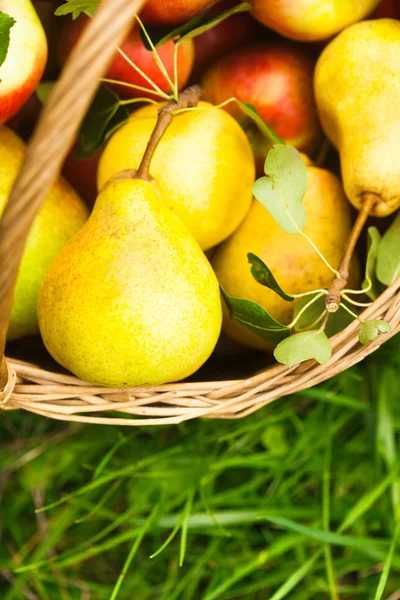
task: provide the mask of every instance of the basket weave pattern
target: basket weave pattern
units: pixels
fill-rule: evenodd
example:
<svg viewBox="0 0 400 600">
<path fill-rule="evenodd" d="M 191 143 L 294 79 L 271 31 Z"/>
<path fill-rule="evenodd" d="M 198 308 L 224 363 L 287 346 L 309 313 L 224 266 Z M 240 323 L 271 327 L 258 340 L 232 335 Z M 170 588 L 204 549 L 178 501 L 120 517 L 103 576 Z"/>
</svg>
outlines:
<svg viewBox="0 0 400 600">
<path fill-rule="evenodd" d="M 344 330 L 332 338 L 333 353 L 328 365 L 319 365 L 314 360 L 292 368 L 276 365 L 248 379 L 192 383 L 184 382 L 159 386 L 118 389 L 93 386 L 72 376 L 45 371 L 38 366 L 11 359 L 3 360 L 0 366 L 0 408 L 6 410 L 22 409 L 54 419 L 88 423 L 126 425 L 148 425 L 177 423 L 198 417 L 227 418 L 241 418 L 283 396 L 309 388 L 341 372 L 360 361 L 375 350 L 385 341 L 400 331 L 400 279 L 379 297 L 361 316 L 365 319 L 384 319 L 390 323 L 391 330 L 366 346 L 359 344 L 357 334 L 359 325 L 356 320 Z M 139 11 L 146 0 L 104 0 L 69 60 L 45 108 L 30 144 L 24 164 L 0 223 L 0 357 L 4 354 L 8 317 L 12 303 L 13 291 L 26 238 L 33 220 L 49 188 L 59 173 L 62 163 L 72 144 L 80 123 L 94 95 L 98 81 L 105 71 L 115 49 L 130 27 L 135 13 Z M 114 417 L 115 411 L 128 416 Z"/>
</svg>

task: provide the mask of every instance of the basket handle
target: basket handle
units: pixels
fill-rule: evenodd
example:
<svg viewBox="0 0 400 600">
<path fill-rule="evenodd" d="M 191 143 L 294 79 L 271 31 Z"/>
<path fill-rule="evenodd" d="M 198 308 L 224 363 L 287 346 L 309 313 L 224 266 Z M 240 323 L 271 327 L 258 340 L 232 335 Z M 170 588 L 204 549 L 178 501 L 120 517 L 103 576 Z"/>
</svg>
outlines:
<svg viewBox="0 0 400 600">
<path fill-rule="evenodd" d="M 99 80 L 111 60 L 117 46 L 129 30 L 134 16 L 144 6 L 145 0 L 103 0 L 94 17 L 72 53 L 43 111 L 28 148 L 21 171 L 15 183 L 0 223 L 0 390 L 6 385 L 7 373 L 4 355 L 8 323 L 19 266 L 24 250 L 26 240 L 33 221 L 49 189 L 59 173 L 63 162 L 73 142 L 80 124 L 94 96 Z"/>
</svg>

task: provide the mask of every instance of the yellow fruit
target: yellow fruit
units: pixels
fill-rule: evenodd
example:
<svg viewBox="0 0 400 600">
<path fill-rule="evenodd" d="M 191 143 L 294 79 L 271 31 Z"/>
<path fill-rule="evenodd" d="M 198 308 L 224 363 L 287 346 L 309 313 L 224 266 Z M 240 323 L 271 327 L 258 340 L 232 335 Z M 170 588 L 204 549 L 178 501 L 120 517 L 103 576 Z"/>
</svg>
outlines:
<svg viewBox="0 0 400 600">
<path fill-rule="evenodd" d="M 55 360 L 79 377 L 92 383 L 118 387 L 169 382 L 185 378 L 198 369 L 211 354 L 220 334 L 222 315 L 218 283 L 212 268 L 193 236 L 182 223 L 164 204 L 154 183 L 132 178 L 131 171 L 110 180 L 101 190 L 90 218 L 83 228 L 64 248 L 51 264 L 42 284 L 39 302 L 39 324 L 44 343 Z"/>
<path fill-rule="evenodd" d="M 400 208 L 400 22 L 392 19 L 381 19 L 357 23 L 345 30 L 326 47 L 318 61 L 315 77 L 315 91 L 321 122 L 328 137 L 339 151 L 340 155 L 344 187 L 347 196 L 354 206 L 360 208 L 364 193 L 374 193 L 380 197 L 371 214 L 385 216 Z"/>
<path fill-rule="evenodd" d="M 80 228 L 88 218 L 88 209 L 69 185 L 64 181 L 60 179 L 53 185 L 44 202 L 34 222 L 28 237 L 17 280 L 14 302 L 10 319 L 8 334 L 10 340 L 29 335 L 33 335 L 39 332 L 37 317 L 37 302 L 40 284 L 49 263 L 65 244 Z M 0 218 L 4 210 L 11 192 L 14 182 L 20 170 L 25 154 L 25 144 L 16 134 L 3 125 L 0 129 Z"/>
<path fill-rule="evenodd" d="M 326 288 L 331 282 L 334 276 L 304 237 L 299 234 L 290 234 L 281 229 L 267 211 L 258 201 L 254 201 L 248 215 L 237 231 L 217 249 L 212 259 L 212 264 L 221 285 L 230 295 L 251 300 L 263 306 L 275 319 L 283 324 L 289 324 L 293 317 L 294 304 L 281 299 L 277 294 L 256 282 L 251 274 L 247 256 L 249 252 L 256 254 L 266 263 L 281 286 L 289 294 L 299 294 L 319 288 Z M 303 232 L 309 236 L 333 267 L 338 267 L 346 241 L 351 229 L 350 208 L 338 179 L 329 171 L 307 164 L 308 188 L 303 200 L 307 221 Z M 225 305 L 223 331 L 236 341 L 248 346 L 261 349 L 270 349 L 271 345 L 242 325 L 230 318 Z"/>
<path fill-rule="evenodd" d="M 209 249 L 228 237 L 239 225 L 250 208 L 255 174 L 254 159 L 247 137 L 236 121 L 224 111 L 201 101 L 199 108 L 175 116 L 154 154 L 149 172 L 156 180 L 162 196 L 167 205 L 185 224 L 195 237 L 203 250 Z M 156 122 L 158 107 L 151 105 L 138 110 L 124 126 L 114 134 L 107 145 L 100 160 L 98 175 L 99 189 L 112 176 L 120 171 L 131 168 L 138 168 L 151 133 Z"/>
<path fill-rule="evenodd" d="M 346 27 L 368 16 L 378 5 L 381 0 L 251 0 L 254 17 L 268 27 L 276 31 L 281 35 L 295 40 L 314 41 L 326 39 L 336 34 Z"/>
</svg>

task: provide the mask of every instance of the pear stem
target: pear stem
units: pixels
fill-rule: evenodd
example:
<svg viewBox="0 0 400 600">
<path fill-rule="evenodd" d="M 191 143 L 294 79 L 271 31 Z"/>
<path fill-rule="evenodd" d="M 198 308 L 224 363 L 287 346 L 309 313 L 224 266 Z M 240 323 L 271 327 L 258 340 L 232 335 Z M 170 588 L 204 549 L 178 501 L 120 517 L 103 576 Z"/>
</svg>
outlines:
<svg viewBox="0 0 400 600">
<path fill-rule="evenodd" d="M 325 304 L 327 311 L 331 313 L 337 312 L 340 306 L 341 298 L 341 294 L 347 284 L 349 273 L 350 263 L 358 240 L 366 222 L 374 206 L 378 201 L 380 197 L 374 193 L 368 192 L 363 194 L 363 201 L 358 215 L 348 239 L 345 248 L 338 270 L 340 277 L 335 278 L 328 289 L 328 293 L 326 297 Z"/>
<path fill-rule="evenodd" d="M 178 101 L 172 100 L 159 109 L 157 121 L 149 140 L 141 162 L 136 174 L 136 179 L 141 179 L 147 181 L 151 179 L 149 172 L 151 160 L 157 147 L 163 136 L 173 119 L 173 111 L 196 107 L 200 99 L 201 87 L 196 85 L 188 88 L 179 94 Z"/>
</svg>

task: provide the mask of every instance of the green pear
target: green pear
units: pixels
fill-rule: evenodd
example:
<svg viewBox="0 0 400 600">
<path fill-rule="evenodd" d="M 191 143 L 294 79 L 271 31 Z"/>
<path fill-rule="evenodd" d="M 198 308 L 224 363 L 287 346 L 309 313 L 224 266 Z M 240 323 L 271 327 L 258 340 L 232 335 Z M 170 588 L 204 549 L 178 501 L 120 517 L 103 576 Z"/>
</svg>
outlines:
<svg viewBox="0 0 400 600">
<path fill-rule="evenodd" d="M 37 305 L 40 283 L 49 264 L 53 258 L 70 238 L 77 232 L 87 219 L 89 213 L 83 202 L 66 182 L 60 179 L 53 184 L 35 220 L 28 237 L 19 271 L 9 326 L 8 335 L 9 340 L 39 333 L 37 314 Z M 15 180 L 21 168 L 26 151 L 24 142 L 12 131 L 4 126 L 0 126 L 0 218 L 5 208 Z"/>
<path fill-rule="evenodd" d="M 400 204 L 400 22 L 392 19 L 381 19 L 357 23 L 340 33 L 323 51 L 318 61 L 315 76 L 315 92 L 321 122 L 327 136 L 339 151 L 345 192 L 353 205 L 360 209 L 365 193 L 377 194 L 378 199 L 371 213 L 377 216 L 386 216 L 398 209 Z"/>
<path fill-rule="evenodd" d="M 79 377 L 92 383 L 115 387 L 160 384 L 185 378 L 198 369 L 212 353 L 220 333 L 222 314 L 218 282 L 210 264 L 193 236 L 181 221 L 167 208 L 154 182 L 135 178 L 133 171 L 124 171 L 109 180 L 100 191 L 92 214 L 85 225 L 52 262 L 42 283 L 38 309 L 40 328 L 45 345 L 55 360 Z"/>
<path fill-rule="evenodd" d="M 236 232 L 226 241 L 217 248 L 212 258 L 212 264 L 221 285 L 230 295 L 254 301 L 267 310 L 276 320 L 286 325 L 292 322 L 295 304 L 284 300 L 271 290 L 259 284 L 252 276 L 247 256 L 251 252 L 260 257 L 271 270 L 278 282 L 287 293 L 300 294 L 329 286 L 334 276 L 314 249 L 302 235 L 288 233 L 281 229 L 271 215 L 259 202 L 255 200 L 247 216 Z M 328 171 L 315 166 L 305 156 L 308 176 L 308 186 L 303 201 L 307 219 L 304 231 L 334 268 L 338 268 L 351 227 L 350 205 L 345 198 L 341 184 L 337 177 Z M 224 303 L 223 332 L 235 341 L 252 348 L 270 350 L 272 345 L 229 316 L 228 311 Z M 357 283 L 357 272 L 353 269 L 349 287 Z"/>
</svg>

